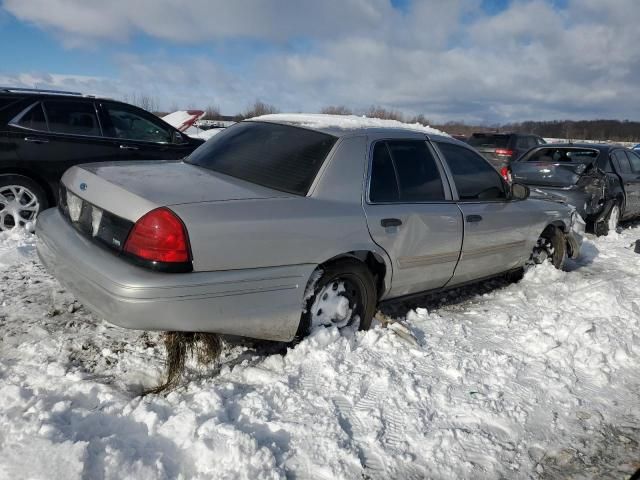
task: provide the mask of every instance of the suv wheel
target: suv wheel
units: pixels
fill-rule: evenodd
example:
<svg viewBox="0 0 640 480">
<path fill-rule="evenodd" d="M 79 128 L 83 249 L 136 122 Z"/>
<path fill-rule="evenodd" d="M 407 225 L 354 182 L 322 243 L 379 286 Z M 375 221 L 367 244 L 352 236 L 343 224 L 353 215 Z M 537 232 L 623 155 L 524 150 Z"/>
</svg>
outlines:
<svg viewBox="0 0 640 480">
<path fill-rule="evenodd" d="M 370 328 L 377 301 L 375 281 L 372 274 L 365 264 L 351 259 L 325 265 L 321 271 L 319 278 L 308 286 L 304 307 L 297 336 L 301 338 L 320 326 L 329 326 L 333 325 L 339 328 L 354 326 L 361 330 L 366 330 Z"/>
<path fill-rule="evenodd" d="M 594 225 L 594 231 L 597 236 L 606 236 L 610 232 L 615 232 L 618 226 L 620 218 L 620 209 L 619 204 L 615 202 L 608 214 L 603 220 L 599 222 Z"/>
<path fill-rule="evenodd" d="M 29 178 L 21 175 L 0 175 L 0 231 L 7 231 L 16 228 L 24 227 L 34 222 L 39 212 L 47 207 L 47 199 L 44 190 L 35 182 Z"/>
</svg>

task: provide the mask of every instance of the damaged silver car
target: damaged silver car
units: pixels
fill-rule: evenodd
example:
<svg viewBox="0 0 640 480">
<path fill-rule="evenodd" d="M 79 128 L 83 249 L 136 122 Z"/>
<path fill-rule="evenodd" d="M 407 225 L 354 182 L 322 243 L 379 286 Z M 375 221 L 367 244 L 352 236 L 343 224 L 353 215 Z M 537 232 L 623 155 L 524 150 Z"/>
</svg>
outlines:
<svg viewBox="0 0 640 480">
<path fill-rule="evenodd" d="M 303 335 L 317 324 L 368 328 L 379 302 L 422 292 L 445 289 L 507 272 L 517 272 L 531 259 L 551 261 L 560 268 L 568 257 L 578 257 L 585 226 L 572 208 L 560 203 L 530 198 L 527 186 L 507 184 L 490 164 L 466 144 L 430 131 L 380 127 L 380 121 L 368 124 L 366 119 L 323 116 L 276 115 L 238 123 L 211 139 L 183 161 L 136 162 L 75 166 L 63 176 L 59 208 L 44 211 L 37 221 L 38 250 L 43 263 L 86 306 L 113 324 L 135 329 L 199 331 L 284 341 Z"/>
</svg>

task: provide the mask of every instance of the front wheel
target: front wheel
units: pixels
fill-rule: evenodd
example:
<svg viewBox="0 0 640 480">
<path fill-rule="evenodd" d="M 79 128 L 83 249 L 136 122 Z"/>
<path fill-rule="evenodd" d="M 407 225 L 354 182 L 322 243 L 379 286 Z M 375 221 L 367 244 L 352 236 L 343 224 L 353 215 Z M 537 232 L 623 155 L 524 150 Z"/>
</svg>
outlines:
<svg viewBox="0 0 640 480">
<path fill-rule="evenodd" d="M 538 240 L 532 256 L 533 263 L 537 264 L 541 264 L 547 261 L 551 262 L 555 268 L 562 270 L 568 257 L 567 244 L 563 232 L 558 228 L 549 226 L 542 234 Z"/>
<path fill-rule="evenodd" d="M 47 208 L 47 200 L 46 195 L 42 188 L 35 182 L 29 178 L 21 175 L 0 175 L 0 231 L 5 231 L 14 229 L 24 227 L 34 222 L 39 212 Z"/>
<path fill-rule="evenodd" d="M 356 260 L 349 259 L 332 263 L 321 268 L 319 275 L 307 288 L 304 307 L 297 335 L 298 339 L 305 336 L 315 329 L 322 326 L 355 327 L 361 330 L 366 330 L 370 328 L 377 301 L 376 287 L 374 277 L 365 264 Z"/>
<path fill-rule="evenodd" d="M 594 227 L 595 234 L 598 236 L 606 236 L 610 232 L 615 232 L 617 229 L 621 214 L 620 213 L 620 208 L 618 204 L 614 203 L 607 216 L 600 221 L 595 224 Z"/>
</svg>

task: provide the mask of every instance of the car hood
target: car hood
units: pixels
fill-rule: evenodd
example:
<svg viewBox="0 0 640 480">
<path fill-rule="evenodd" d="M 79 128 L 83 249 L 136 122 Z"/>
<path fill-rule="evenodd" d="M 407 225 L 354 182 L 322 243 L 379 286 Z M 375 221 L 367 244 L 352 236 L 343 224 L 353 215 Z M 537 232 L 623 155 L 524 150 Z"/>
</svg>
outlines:
<svg viewBox="0 0 640 480">
<path fill-rule="evenodd" d="M 230 201 L 289 197 L 292 195 L 237 179 L 180 161 L 136 161 L 134 162 L 117 162 L 89 164 L 73 167 L 65 173 L 62 180 L 65 186 L 73 193 L 90 203 L 127 219 L 135 220 L 145 213 L 154 208 L 190 203 Z"/>
</svg>

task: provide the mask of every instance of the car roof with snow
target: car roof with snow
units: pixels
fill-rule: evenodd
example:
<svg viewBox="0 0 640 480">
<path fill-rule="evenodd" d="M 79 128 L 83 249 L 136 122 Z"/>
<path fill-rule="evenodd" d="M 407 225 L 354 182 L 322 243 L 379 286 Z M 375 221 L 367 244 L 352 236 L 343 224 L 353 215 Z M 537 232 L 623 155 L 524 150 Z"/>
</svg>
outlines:
<svg viewBox="0 0 640 480">
<path fill-rule="evenodd" d="M 398 134 L 405 133 L 415 134 L 420 133 L 427 135 L 431 138 L 459 142 L 447 134 L 434 128 L 417 123 L 410 124 L 394 120 L 379 119 L 353 115 L 305 114 L 269 114 L 247 119 L 251 121 L 269 122 L 283 124 L 316 130 L 333 136 L 340 137 L 362 133 L 382 132 Z"/>
</svg>

